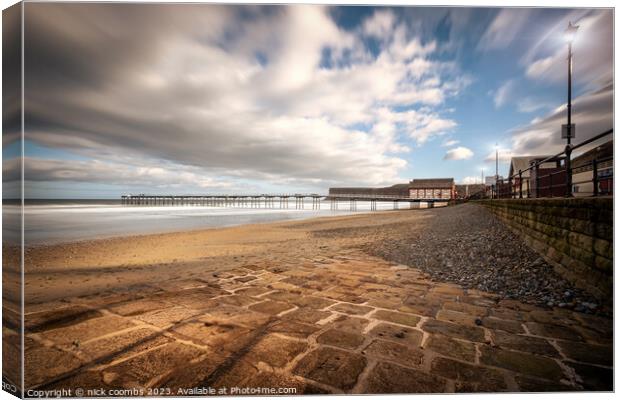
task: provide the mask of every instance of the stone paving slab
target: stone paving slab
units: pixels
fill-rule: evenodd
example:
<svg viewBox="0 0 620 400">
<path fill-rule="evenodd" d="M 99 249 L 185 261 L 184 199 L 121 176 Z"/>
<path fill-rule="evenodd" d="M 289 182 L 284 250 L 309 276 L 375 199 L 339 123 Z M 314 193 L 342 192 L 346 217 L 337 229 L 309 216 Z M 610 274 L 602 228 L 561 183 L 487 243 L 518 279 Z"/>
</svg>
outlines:
<svg viewBox="0 0 620 400">
<path fill-rule="evenodd" d="M 426 348 L 444 356 L 450 357 L 472 363 L 475 363 L 477 352 L 477 348 L 475 344 L 470 342 L 453 338 L 439 334 L 431 334 L 428 339 L 425 346 Z"/>
<path fill-rule="evenodd" d="M 397 394 L 412 393 L 441 393 L 447 391 L 447 381 L 435 374 L 429 374 L 415 369 L 407 368 L 394 364 L 386 362 L 380 362 L 369 371 L 369 375 L 360 392 L 363 393 L 376 394 L 393 393 Z"/>
<path fill-rule="evenodd" d="M 357 382 L 358 378 L 366 366 L 367 362 L 366 358 L 360 354 L 321 346 L 302 358 L 296 366 L 293 372 L 298 375 L 344 391 L 351 390 Z"/>
<path fill-rule="evenodd" d="M 374 326 L 371 330 L 368 331 L 368 335 L 378 339 L 387 340 L 407 345 L 415 348 L 421 345 L 423 337 L 423 331 L 416 329 L 395 325 L 395 324 L 380 322 Z"/>
<path fill-rule="evenodd" d="M 139 295 L 121 291 L 67 299 L 64 306 L 37 310 L 26 315 L 26 384 L 28 388 L 145 388 L 164 387 L 176 390 L 207 386 L 216 388 L 255 387 L 293 388 L 299 393 L 405 393 L 612 390 L 612 323 L 609 319 L 558 309 L 545 309 L 511 300 L 500 300 L 496 295 L 432 281 L 417 269 L 394 264 L 353 250 L 330 257 L 243 265 L 196 279 L 172 281 L 141 290 Z"/>
<path fill-rule="evenodd" d="M 179 343 L 169 343 L 149 351 L 144 352 L 123 361 L 117 364 L 104 369 L 103 372 L 106 383 L 122 387 L 133 388 L 138 388 L 153 387 L 158 377 L 164 375 L 172 369 L 178 369 L 205 354 L 205 352 L 192 346 Z"/>
<path fill-rule="evenodd" d="M 450 359 L 441 357 L 437 357 L 432 361 L 431 368 L 431 372 L 436 375 L 455 380 L 456 381 L 455 392 L 494 392 L 507 390 L 507 386 L 502 372 L 494 369 L 478 365 L 473 365 Z"/>
</svg>

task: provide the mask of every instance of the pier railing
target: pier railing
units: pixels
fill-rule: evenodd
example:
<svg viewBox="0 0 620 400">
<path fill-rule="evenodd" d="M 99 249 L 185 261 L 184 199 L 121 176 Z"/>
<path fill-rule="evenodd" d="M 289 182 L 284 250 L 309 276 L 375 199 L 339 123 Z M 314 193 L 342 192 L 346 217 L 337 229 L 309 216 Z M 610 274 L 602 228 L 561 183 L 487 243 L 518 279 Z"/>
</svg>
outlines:
<svg viewBox="0 0 620 400">
<path fill-rule="evenodd" d="M 505 179 L 498 180 L 492 188 L 492 198 L 530 198 L 553 197 L 587 197 L 609 195 L 613 195 L 613 156 L 594 156 L 592 160 L 584 162 L 580 165 L 573 167 L 571 158 L 574 151 L 601 139 L 611 137 L 613 133 L 613 128 L 576 145 L 567 145 L 563 151 L 552 156 L 531 163 L 529 167 L 517 172 Z"/>
</svg>

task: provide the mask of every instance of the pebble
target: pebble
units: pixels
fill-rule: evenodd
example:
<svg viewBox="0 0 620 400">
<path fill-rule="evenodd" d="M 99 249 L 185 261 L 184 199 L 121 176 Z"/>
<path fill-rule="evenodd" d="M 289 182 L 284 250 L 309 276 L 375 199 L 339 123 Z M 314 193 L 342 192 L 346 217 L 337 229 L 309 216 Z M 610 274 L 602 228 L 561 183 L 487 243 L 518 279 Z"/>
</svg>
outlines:
<svg viewBox="0 0 620 400">
<path fill-rule="evenodd" d="M 433 280 L 460 284 L 464 287 L 495 293 L 506 299 L 515 299 L 523 302 L 547 307 L 560 306 L 577 311 L 593 313 L 606 313 L 598 305 L 595 299 L 558 275 L 552 267 L 496 217 L 481 206 L 469 203 L 462 205 L 432 210 L 433 218 L 425 219 L 424 223 L 396 226 L 386 235 L 366 247 L 370 254 L 417 268 L 429 274 Z"/>
</svg>

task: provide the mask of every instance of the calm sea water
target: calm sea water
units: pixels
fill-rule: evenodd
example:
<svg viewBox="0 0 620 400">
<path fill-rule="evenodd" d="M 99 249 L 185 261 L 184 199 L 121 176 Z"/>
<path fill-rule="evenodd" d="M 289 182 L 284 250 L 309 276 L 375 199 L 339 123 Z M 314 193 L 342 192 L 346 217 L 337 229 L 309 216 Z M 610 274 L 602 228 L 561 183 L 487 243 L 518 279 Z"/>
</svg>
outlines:
<svg viewBox="0 0 620 400">
<path fill-rule="evenodd" d="M 119 200 L 31 200 L 26 202 L 24 213 L 25 227 L 25 244 L 49 244 L 108 237 L 193 230 L 280 221 L 353 214 L 370 211 L 370 204 L 363 202 L 358 202 L 356 213 L 349 211 L 349 202 L 341 202 L 338 211 L 330 211 L 330 202 L 322 202 L 320 210 L 311 210 L 311 204 L 307 202 L 305 210 L 287 209 L 190 206 L 131 206 L 121 205 Z M 4 201 L 3 208 L 3 232 L 4 240 L 9 241 L 19 237 L 19 225 L 20 207 Z M 393 210 L 393 202 L 377 203 L 378 210 Z M 409 208 L 408 204 L 402 203 L 400 208 Z"/>
</svg>

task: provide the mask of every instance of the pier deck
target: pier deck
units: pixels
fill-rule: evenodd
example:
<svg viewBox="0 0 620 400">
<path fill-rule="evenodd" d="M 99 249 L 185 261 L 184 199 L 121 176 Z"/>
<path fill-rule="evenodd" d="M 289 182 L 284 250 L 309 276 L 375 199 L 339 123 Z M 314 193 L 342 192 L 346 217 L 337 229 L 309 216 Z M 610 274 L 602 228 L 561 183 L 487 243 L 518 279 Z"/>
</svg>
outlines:
<svg viewBox="0 0 620 400">
<path fill-rule="evenodd" d="M 294 200 L 294 209 L 305 209 L 308 201 L 312 210 L 320 210 L 322 201 L 329 201 L 331 210 L 338 210 L 341 203 L 349 204 L 349 211 L 356 211 L 359 202 L 366 202 L 370 204 L 371 211 L 377 211 L 377 202 L 393 202 L 394 209 L 398 209 L 400 203 L 409 203 L 411 208 L 424 202 L 431 208 L 437 203 L 448 203 L 450 199 L 420 199 L 396 196 L 372 195 L 345 195 L 293 194 L 280 194 L 238 195 L 234 194 L 224 195 L 157 195 L 140 194 L 136 195 L 121 195 L 121 204 L 125 205 L 150 206 L 200 206 L 223 207 L 268 208 L 290 209 Z"/>
</svg>

